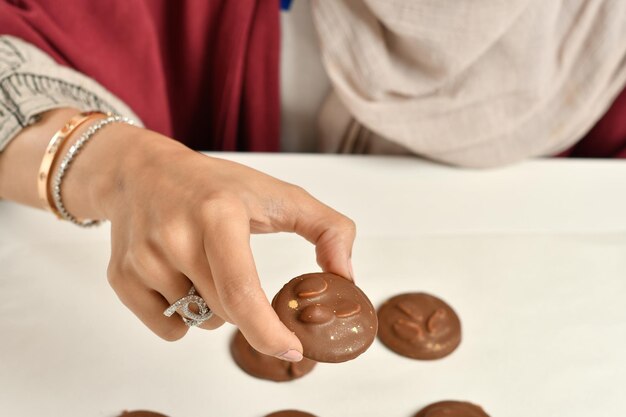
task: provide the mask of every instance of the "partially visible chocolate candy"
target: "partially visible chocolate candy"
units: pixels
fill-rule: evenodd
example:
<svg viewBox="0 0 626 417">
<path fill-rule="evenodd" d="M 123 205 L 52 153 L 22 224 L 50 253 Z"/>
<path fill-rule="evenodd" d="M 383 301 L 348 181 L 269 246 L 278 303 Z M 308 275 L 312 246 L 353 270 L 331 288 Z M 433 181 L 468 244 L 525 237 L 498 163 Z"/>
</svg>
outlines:
<svg viewBox="0 0 626 417">
<path fill-rule="evenodd" d="M 137 410 L 135 411 L 125 411 L 118 417 L 167 417 L 166 415 L 150 411 L 144 410 Z"/>
<path fill-rule="evenodd" d="M 264 417 L 317 417 L 314 415 L 309 413 L 296 410 L 281 410 L 283 411 L 278 411 L 267 415 Z"/>
<path fill-rule="evenodd" d="M 410 358 L 427 360 L 441 358 L 449 354 L 457 348 L 461 341 L 461 326 L 459 318 L 452 308 L 441 299 L 425 293 L 407 293 L 393 297 L 384 303 L 378 310 L 379 328 L 378 337 L 389 348 L 395 352 Z"/>
<path fill-rule="evenodd" d="M 231 355 L 238 366 L 245 372 L 252 376 L 262 379 L 270 380 L 278 382 L 289 381 L 299 378 L 309 373 L 317 364 L 313 361 L 305 358 L 298 362 L 288 362 L 271 356 L 265 355 L 255 350 L 247 341 L 241 332 L 237 331 L 232 340 L 230 347 Z"/>
<path fill-rule="evenodd" d="M 378 322 L 374 307 L 367 297 L 352 281 L 330 273 L 311 273 L 294 278 L 283 287 L 273 299 L 272 305 L 281 320 L 300 340 L 303 346 L 303 355 L 307 358 L 320 362 L 342 362 L 356 358 L 372 344 L 377 332 Z"/>
<path fill-rule="evenodd" d="M 467 402 L 459 401 L 451 401 L 442 401 L 431 404 L 427 406 L 414 415 L 414 417 L 490 417 L 480 406 Z"/>
</svg>

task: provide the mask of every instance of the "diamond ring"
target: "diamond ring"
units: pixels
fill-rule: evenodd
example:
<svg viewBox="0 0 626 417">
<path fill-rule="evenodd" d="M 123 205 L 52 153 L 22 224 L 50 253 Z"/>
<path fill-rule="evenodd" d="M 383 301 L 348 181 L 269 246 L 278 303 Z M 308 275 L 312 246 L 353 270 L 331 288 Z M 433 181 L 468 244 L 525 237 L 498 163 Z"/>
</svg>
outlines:
<svg viewBox="0 0 626 417">
<path fill-rule="evenodd" d="M 170 317 L 179 310 L 180 313 L 185 324 L 190 327 L 197 326 L 203 322 L 209 320 L 213 315 L 213 313 L 203 299 L 198 295 L 196 295 L 196 290 L 194 286 L 189 289 L 188 295 L 171 304 L 163 313 L 165 316 Z M 189 307 L 191 304 L 195 304 L 198 308 L 198 312 L 191 311 Z"/>
</svg>

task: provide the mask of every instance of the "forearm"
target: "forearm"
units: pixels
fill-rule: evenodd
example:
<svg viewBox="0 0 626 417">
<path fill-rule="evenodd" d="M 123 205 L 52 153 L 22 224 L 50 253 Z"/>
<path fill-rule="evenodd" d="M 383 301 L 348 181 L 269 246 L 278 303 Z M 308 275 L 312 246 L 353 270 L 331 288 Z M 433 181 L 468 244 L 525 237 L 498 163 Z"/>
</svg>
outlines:
<svg viewBox="0 0 626 417">
<path fill-rule="evenodd" d="M 37 174 L 46 146 L 56 131 L 74 115 L 80 111 L 94 110 L 127 116 L 133 119 L 141 126 L 140 121 L 129 107 L 96 81 L 83 74 L 58 64 L 44 52 L 30 44 L 12 36 L 0 35 L 0 197 L 36 207 L 43 206 L 37 195 Z M 80 160 L 73 164 L 70 174 L 64 181 L 64 200 L 66 207 L 75 209 L 77 216 L 92 218 L 97 212 L 89 197 L 94 191 L 94 177 L 76 178 L 73 173 L 84 171 L 83 161 L 91 158 L 80 155 Z M 70 192 L 77 181 L 90 181 L 90 186 L 76 193 Z M 68 142 L 75 140 L 83 129 L 79 129 Z M 118 126 L 109 126 L 106 131 L 120 130 Z M 63 155 L 64 149 L 60 149 L 59 155 Z"/>
<path fill-rule="evenodd" d="M 143 129 L 119 124 L 113 124 L 100 132 L 76 157 L 63 181 L 63 199 L 65 207 L 74 215 L 81 218 L 106 218 L 105 202 L 101 196 L 111 193 L 118 172 L 118 167 L 124 155 L 119 149 L 124 149 L 123 141 Z M 80 111 L 76 109 L 65 108 L 53 110 L 43 113 L 40 121 L 22 130 L 0 154 L 0 197 L 37 208 L 44 208 L 38 196 L 37 187 L 37 175 L 46 148 L 53 135 L 71 118 Z M 64 155 L 70 147 L 91 124 L 86 123 L 75 130 L 58 152 L 56 160 L 50 170 L 50 176 L 54 175 Z"/>
<path fill-rule="evenodd" d="M 52 110 L 43 114 L 39 122 L 25 128 L 14 138 L 0 155 L 0 197 L 34 207 L 43 208 L 37 194 L 37 173 L 47 145 L 55 132 L 63 126 L 71 117 L 79 112 L 78 110 L 67 108 Z"/>
</svg>

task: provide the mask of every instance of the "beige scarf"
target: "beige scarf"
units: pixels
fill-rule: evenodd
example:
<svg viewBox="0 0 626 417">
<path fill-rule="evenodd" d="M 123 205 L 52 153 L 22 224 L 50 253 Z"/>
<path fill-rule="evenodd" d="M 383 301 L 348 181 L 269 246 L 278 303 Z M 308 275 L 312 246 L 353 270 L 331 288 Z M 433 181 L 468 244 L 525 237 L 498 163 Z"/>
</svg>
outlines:
<svg viewBox="0 0 626 417">
<path fill-rule="evenodd" d="M 346 147 L 346 141 L 361 137 L 360 152 L 384 152 L 391 147 L 450 164 L 474 167 L 497 166 L 536 156 L 551 155 L 569 147 L 581 138 L 603 114 L 626 83 L 626 0 L 616 0 L 313 0 L 313 13 L 321 44 L 323 61 L 338 97 L 330 97 L 322 114 L 324 150 L 336 151 Z"/>
</svg>

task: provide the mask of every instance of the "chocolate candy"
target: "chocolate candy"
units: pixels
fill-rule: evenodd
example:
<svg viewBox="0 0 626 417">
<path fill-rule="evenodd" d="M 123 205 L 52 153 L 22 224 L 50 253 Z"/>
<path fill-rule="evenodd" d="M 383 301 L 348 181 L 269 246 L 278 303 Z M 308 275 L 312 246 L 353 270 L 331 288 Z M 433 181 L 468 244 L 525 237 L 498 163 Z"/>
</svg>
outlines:
<svg viewBox="0 0 626 417">
<path fill-rule="evenodd" d="M 278 382 L 294 380 L 303 376 L 310 372 L 317 363 L 305 358 L 299 362 L 288 362 L 271 356 L 265 355 L 255 350 L 247 341 L 241 332 L 237 331 L 232 340 L 230 347 L 231 354 L 235 362 L 242 370 L 250 375 L 258 378 L 270 380 Z"/>
<path fill-rule="evenodd" d="M 443 401 L 434 403 L 427 406 L 414 415 L 414 417 L 489 417 L 489 415 L 480 407 L 472 403 L 459 401 Z"/>
<path fill-rule="evenodd" d="M 395 296 L 384 303 L 378 310 L 379 327 L 379 338 L 388 348 L 401 355 L 411 358 L 428 360 L 441 358 L 453 352 L 461 341 L 461 325 L 458 317 L 452 308 L 439 298 L 423 293 L 408 293 Z"/>
<path fill-rule="evenodd" d="M 278 411 L 267 415 L 264 417 L 317 417 L 312 414 L 309 413 L 296 410 L 281 410 L 283 411 Z"/>
<path fill-rule="evenodd" d="M 168 416 L 162 414 L 150 411 L 142 410 L 139 410 L 135 411 L 125 411 L 118 417 L 166 417 Z"/>
<path fill-rule="evenodd" d="M 272 305 L 281 320 L 300 340 L 303 346 L 303 356 L 319 362 L 342 362 L 356 358 L 370 346 L 375 338 L 377 330 L 377 319 L 374 308 L 364 293 L 351 281 L 330 273 L 312 273 L 297 277 L 288 282 L 275 296 Z"/>
</svg>

